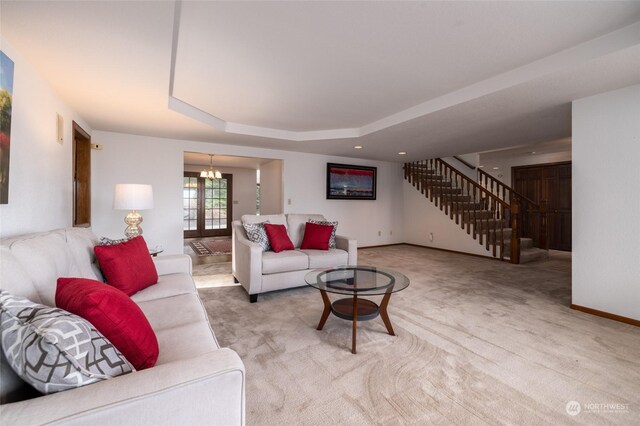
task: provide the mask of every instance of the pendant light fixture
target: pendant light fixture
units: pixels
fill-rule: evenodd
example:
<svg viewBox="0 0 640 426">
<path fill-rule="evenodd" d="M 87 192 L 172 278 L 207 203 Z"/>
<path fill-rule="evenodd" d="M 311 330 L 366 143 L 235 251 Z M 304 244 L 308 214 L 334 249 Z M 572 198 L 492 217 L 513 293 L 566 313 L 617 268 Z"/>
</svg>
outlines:
<svg viewBox="0 0 640 426">
<path fill-rule="evenodd" d="M 214 170 L 213 167 L 213 154 L 209 154 L 210 156 L 210 165 L 209 170 L 202 170 L 200 174 L 200 177 L 205 178 L 207 178 L 211 180 L 216 179 L 221 179 L 222 177 L 222 173 L 218 170 Z"/>
</svg>

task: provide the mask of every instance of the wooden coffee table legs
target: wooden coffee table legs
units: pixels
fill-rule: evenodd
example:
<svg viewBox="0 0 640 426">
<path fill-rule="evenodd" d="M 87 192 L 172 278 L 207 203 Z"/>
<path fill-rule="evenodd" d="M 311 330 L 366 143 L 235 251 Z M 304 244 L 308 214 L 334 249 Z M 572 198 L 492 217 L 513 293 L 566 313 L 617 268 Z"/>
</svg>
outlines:
<svg viewBox="0 0 640 426">
<path fill-rule="evenodd" d="M 318 325 L 317 330 L 322 330 L 330 313 L 331 313 L 331 303 L 326 291 L 322 290 L 320 290 L 321 295 L 324 303 L 324 310 L 321 317 L 320 321 Z"/>
<path fill-rule="evenodd" d="M 324 308 L 317 330 L 322 330 L 331 312 L 340 318 L 352 321 L 352 353 L 356 354 L 357 323 L 359 315 L 361 320 L 369 320 L 375 318 L 379 313 L 389 334 L 395 336 L 388 314 L 387 309 L 391 295 L 391 292 L 385 294 L 381 302 L 380 306 L 367 299 L 358 299 L 355 294 L 352 299 L 342 299 L 338 300 L 332 304 L 325 290 L 320 290 L 321 295 L 324 303 Z"/>
<path fill-rule="evenodd" d="M 352 354 L 356 354 L 356 340 L 357 328 L 358 306 L 358 299 L 356 294 L 354 294 L 353 299 L 353 310 L 352 317 L 353 315 L 352 324 Z"/>
<path fill-rule="evenodd" d="M 395 336 L 394 330 L 393 329 L 388 315 L 387 308 L 391 295 L 391 293 L 385 293 L 385 294 L 380 305 L 380 315 L 386 327 L 389 334 Z"/>
</svg>

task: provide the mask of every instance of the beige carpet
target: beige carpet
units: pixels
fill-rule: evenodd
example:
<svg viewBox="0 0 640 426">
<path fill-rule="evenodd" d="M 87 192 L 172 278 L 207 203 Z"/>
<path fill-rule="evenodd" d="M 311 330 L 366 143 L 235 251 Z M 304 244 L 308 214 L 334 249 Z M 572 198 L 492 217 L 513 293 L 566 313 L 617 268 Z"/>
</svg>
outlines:
<svg viewBox="0 0 640 426">
<path fill-rule="evenodd" d="M 261 295 L 257 304 L 249 304 L 245 290 L 237 286 L 199 289 L 220 344 L 238 351 L 247 369 L 246 409 L 248 425 L 489 424 L 640 424 L 640 329 L 570 310 L 570 256 L 556 253 L 550 261 L 523 266 L 407 246 L 360 250 L 359 263 L 397 268 L 411 278 L 411 287 L 393 296 L 388 309 L 397 337 L 388 336 L 380 319 L 359 323 L 358 355 L 350 354 L 350 323 L 330 315 L 324 330 L 315 331 L 323 307 L 317 289 L 301 288 Z M 580 402 L 582 411 L 574 417 L 567 414 L 566 407 L 570 400 Z M 614 408 L 595 404 L 619 404 Z"/>
</svg>

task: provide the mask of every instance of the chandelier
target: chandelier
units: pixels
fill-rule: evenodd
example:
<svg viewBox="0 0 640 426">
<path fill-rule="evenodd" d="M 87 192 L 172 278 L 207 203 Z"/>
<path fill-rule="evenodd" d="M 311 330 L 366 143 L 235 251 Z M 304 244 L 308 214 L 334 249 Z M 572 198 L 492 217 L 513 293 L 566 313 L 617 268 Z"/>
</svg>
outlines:
<svg viewBox="0 0 640 426">
<path fill-rule="evenodd" d="M 222 177 L 222 173 L 218 170 L 214 170 L 213 167 L 213 154 L 210 154 L 210 165 L 209 170 L 202 170 L 200 174 L 200 177 L 205 178 L 207 178 L 211 180 L 216 179 L 221 179 Z"/>
</svg>

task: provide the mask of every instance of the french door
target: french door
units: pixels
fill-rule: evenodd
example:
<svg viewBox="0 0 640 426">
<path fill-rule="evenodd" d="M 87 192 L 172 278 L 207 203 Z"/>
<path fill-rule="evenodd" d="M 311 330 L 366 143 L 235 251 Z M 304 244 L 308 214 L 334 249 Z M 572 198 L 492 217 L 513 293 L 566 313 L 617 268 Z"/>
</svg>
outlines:
<svg viewBox="0 0 640 426">
<path fill-rule="evenodd" d="M 232 205 L 232 174 L 223 174 L 221 179 L 201 178 L 197 172 L 185 172 L 183 182 L 183 229 L 185 238 L 216 236 L 231 236 Z"/>
</svg>

